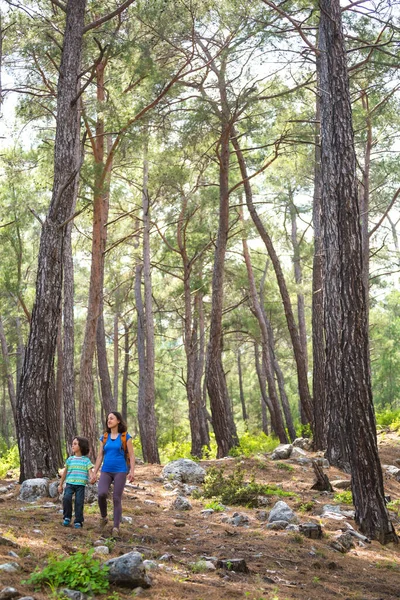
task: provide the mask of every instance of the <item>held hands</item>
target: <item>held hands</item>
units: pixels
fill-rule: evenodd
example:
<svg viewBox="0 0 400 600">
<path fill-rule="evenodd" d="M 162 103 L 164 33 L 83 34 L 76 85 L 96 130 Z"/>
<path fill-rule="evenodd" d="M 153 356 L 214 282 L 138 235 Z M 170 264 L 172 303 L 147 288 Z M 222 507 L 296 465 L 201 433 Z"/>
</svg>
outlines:
<svg viewBox="0 0 400 600">
<path fill-rule="evenodd" d="M 98 473 L 94 474 L 90 477 L 90 482 L 91 484 L 95 484 L 97 480 L 97 474 Z"/>
</svg>

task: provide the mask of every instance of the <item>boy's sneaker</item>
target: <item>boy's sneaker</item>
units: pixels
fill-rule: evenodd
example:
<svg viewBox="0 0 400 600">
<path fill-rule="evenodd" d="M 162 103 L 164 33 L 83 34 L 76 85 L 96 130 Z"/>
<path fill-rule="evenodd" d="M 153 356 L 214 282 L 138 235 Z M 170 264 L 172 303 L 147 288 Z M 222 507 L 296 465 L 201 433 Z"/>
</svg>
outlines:
<svg viewBox="0 0 400 600">
<path fill-rule="evenodd" d="M 78 529 L 82 528 L 82 523 L 77 522 L 74 524 L 74 528 Z"/>
<path fill-rule="evenodd" d="M 63 526 L 67 527 L 71 525 L 70 524 L 71 519 L 67 518 L 66 517 L 63 521 Z"/>
</svg>

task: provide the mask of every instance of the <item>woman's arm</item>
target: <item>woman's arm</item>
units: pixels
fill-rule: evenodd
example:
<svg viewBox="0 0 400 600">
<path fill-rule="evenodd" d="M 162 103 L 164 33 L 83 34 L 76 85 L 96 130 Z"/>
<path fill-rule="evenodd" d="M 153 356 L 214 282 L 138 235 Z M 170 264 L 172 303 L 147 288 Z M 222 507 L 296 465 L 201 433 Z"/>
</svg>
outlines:
<svg viewBox="0 0 400 600">
<path fill-rule="evenodd" d="M 93 471 L 90 479 L 90 483 L 92 484 L 96 482 L 97 478 L 97 474 L 99 470 L 103 460 L 103 443 L 101 442 L 99 446 L 97 457 Z"/>
<path fill-rule="evenodd" d="M 61 479 L 58 488 L 58 492 L 61 493 L 62 493 L 63 485 L 64 482 L 66 477 L 67 472 L 67 468 L 66 465 L 61 475 Z"/>
<path fill-rule="evenodd" d="M 135 462 L 135 458 L 133 446 L 132 442 L 131 438 L 127 440 L 127 449 L 130 461 L 130 470 L 128 474 L 128 482 L 132 482 L 134 478 Z"/>
</svg>

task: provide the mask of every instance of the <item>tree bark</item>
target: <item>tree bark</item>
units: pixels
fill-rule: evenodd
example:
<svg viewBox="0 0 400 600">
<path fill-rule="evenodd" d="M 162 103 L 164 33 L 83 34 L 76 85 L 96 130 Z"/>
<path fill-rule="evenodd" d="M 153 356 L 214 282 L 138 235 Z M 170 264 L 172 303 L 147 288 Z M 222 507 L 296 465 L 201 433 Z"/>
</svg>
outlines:
<svg viewBox="0 0 400 600">
<path fill-rule="evenodd" d="M 233 417 L 222 361 L 223 335 L 222 330 L 222 315 L 224 291 L 224 266 L 229 226 L 229 148 L 230 126 L 226 121 L 221 132 L 219 151 L 219 168 L 220 172 L 219 185 L 220 202 L 219 209 L 219 225 L 214 257 L 214 263 L 212 283 L 212 302 L 210 318 L 210 331 L 206 362 L 206 381 L 209 397 L 214 431 L 218 448 L 217 453 L 217 459 L 228 455 L 231 448 L 237 446 L 239 442 Z M 221 84 L 222 94 L 227 93 Z"/>
<path fill-rule="evenodd" d="M 151 220 L 150 215 L 150 203 L 148 189 L 148 132 L 146 132 L 143 166 L 143 182 L 142 199 L 143 221 L 143 271 L 144 293 L 144 327 L 145 349 L 145 378 L 144 401 L 141 411 L 143 421 L 141 425 L 141 443 L 145 462 L 154 463 L 160 463 L 157 442 L 157 426 L 155 410 L 155 358 L 154 325 L 152 295 L 151 268 L 150 239 Z"/>
<path fill-rule="evenodd" d="M 302 353 L 304 357 L 306 371 L 308 371 L 308 361 L 307 338 L 305 312 L 305 307 L 304 294 L 301 292 L 300 287 L 302 283 L 302 270 L 300 256 L 300 248 L 297 236 L 297 212 L 293 200 L 293 192 L 290 188 L 289 193 L 289 209 L 291 220 L 291 238 L 293 250 L 293 264 L 296 287 L 297 287 L 297 310 L 299 337 L 300 344 L 302 349 Z M 303 425 L 307 424 L 307 417 L 302 407 L 301 400 L 300 402 L 300 413 L 301 421 Z"/>
<path fill-rule="evenodd" d="M 325 284 L 324 288 L 326 343 L 326 386 L 329 427 L 327 455 L 332 465 L 350 468 L 356 521 L 364 534 L 383 543 L 399 541 L 388 515 L 385 503 L 382 472 L 378 454 L 369 364 L 366 291 L 363 281 L 362 246 L 356 172 L 356 158 L 354 146 L 347 60 L 341 21 L 341 9 L 339 0 L 321 0 L 319 48 L 321 63 L 321 126 L 322 226 L 325 255 Z"/>
<path fill-rule="evenodd" d="M 4 330 L 2 319 L 0 314 L 0 340 L 3 359 L 4 367 L 4 373 L 7 383 L 9 399 L 13 415 L 14 423 L 16 423 L 16 409 L 17 405 L 15 387 L 9 359 L 8 347 Z"/>
<path fill-rule="evenodd" d="M 279 404 L 276 388 L 270 343 L 269 332 L 265 317 L 258 297 L 250 255 L 248 248 L 247 241 L 243 234 L 242 241 L 243 254 L 246 266 L 249 283 L 249 293 L 251 306 L 251 310 L 258 322 L 260 328 L 262 340 L 262 354 L 268 388 L 268 396 L 273 407 L 274 419 L 274 429 L 281 443 L 287 443 L 288 441 Z M 252 193 L 249 181 L 244 183 L 246 197 Z M 241 209 L 240 214 L 240 219 L 243 224 L 243 215 Z"/>
<path fill-rule="evenodd" d="M 244 422 L 247 430 L 247 423 L 248 417 L 245 399 L 243 387 L 243 382 L 241 362 L 241 358 L 240 349 L 238 349 L 237 354 L 238 379 L 239 383 L 239 389 L 240 399 L 242 410 L 242 417 Z"/>
<path fill-rule="evenodd" d="M 96 456 L 98 441 L 95 413 L 93 373 L 93 361 L 97 338 L 105 335 L 102 327 L 97 335 L 99 317 L 103 308 L 104 258 L 107 236 L 107 224 L 109 204 L 109 190 L 112 164 L 112 160 L 105 161 L 105 154 L 104 141 L 105 135 L 103 114 L 101 108 L 105 101 L 104 74 L 106 60 L 102 60 L 96 67 L 97 99 L 99 110 L 96 125 L 96 133 L 95 140 L 90 134 L 95 164 L 95 174 L 93 208 L 92 253 L 87 316 L 80 365 L 79 394 L 79 411 L 81 424 L 84 435 L 88 438 L 91 456 Z M 110 406 L 114 403 L 110 402 L 111 387 L 109 384 L 103 408 L 104 412 L 108 414 Z M 105 346 L 100 339 L 101 366 L 105 363 L 108 371 L 106 358 L 103 351 Z M 105 386 L 109 380 L 97 365 Z M 111 152 L 109 143 L 107 155 Z"/>
<path fill-rule="evenodd" d="M 79 115 L 77 98 L 81 65 L 81 53 L 86 0 L 75 0 L 67 3 L 66 24 L 58 83 L 56 135 L 54 153 L 54 178 L 52 198 L 48 214 L 42 229 L 39 253 L 35 303 L 33 308 L 30 331 L 17 401 L 17 430 L 21 469 L 19 481 L 40 476 L 56 477 L 60 450 L 60 435 L 55 426 L 54 377 L 54 362 L 61 307 L 63 245 L 66 233 L 64 223 L 71 215 L 74 197 L 74 182 L 80 169 L 76 159 L 79 154 Z"/>
<path fill-rule="evenodd" d="M 263 224 L 254 206 L 251 193 L 246 193 L 246 201 L 248 209 L 255 225 L 265 245 L 274 268 L 284 308 L 289 331 L 291 338 L 297 369 L 298 386 L 301 404 L 309 422 L 312 424 L 312 400 L 309 391 L 305 358 L 303 354 L 300 338 L 295 320 L 289 295 L 281 266 L 270 237 Z M 243 181 L 248 183 L 247 167 L 238 140 L 236 132 L 232 129 L 232 141 L 237 157 Z"/>
<path fill-rule="evenodd" d="M 121 414 L 125 421 L 127 421 L 128 413 L 127 406 L 128 408 L 128 402 L 127 389 L 128 385 L 129 363 L 130 344 L 129 335 L 130 327 L 124 322 L 124 356 L 123 379 L 122 385 L 121 404 Z"/>
<path fill-rule="evenodd" d="M 119 316 L 117 312 L 114 316 L 114 324 L 113 331 L 114 329 L 113 338 L 114 359 L 113 372 L 113 390 L 114 406 L 117 411 L 118 404 L 118 395 L 119 373 L 119 344 L 118 346 L 119 338 Z"/>
<path fill-rule="evenodd" d="M 313 205 L 314 247 L 312 290 L 312 329 L 313 351 L 313 399 L 314 413 L 313 420 L 314 426 L 313 430 L 314 434 L 313 441 L 315 450 L 324 450 L 327 446 L 327 430 L 325 384 L 325 341 L 323 295 L 323 268 L 324 260 L 321 227 L 321 160 L 320 137 L 320 98 L 317 93 L 316 100 L 316 117 L 315 150 L 314 182 Z M 317 76 L 319 82 L 320 58 L 318 55 L 317 60 Z"/>
<path fill-rule="evenodd" d="M 101 397 L 104 411 L 107 415 L 115 408 L 115 404 L 113 396 L 110 375 L 108 365 L 105 327 L 104 322 L 104 304 L 102 299 L 100 304 L 100 308 L 97 326 L 96 335 L 97 358 L 101 389 Z"/>
</svg>

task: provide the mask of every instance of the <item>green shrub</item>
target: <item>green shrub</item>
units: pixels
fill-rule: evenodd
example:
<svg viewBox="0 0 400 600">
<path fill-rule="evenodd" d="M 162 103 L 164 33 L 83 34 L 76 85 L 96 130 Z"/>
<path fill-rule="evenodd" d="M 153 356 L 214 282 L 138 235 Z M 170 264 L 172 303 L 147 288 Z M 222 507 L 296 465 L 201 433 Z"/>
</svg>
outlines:
<svg viewBox="0 0 400 600">
<path fill-rule="evenodd" d="M 334 494 L 334 500 L 339 503 L 348 504 L 353 504 L 352 492 L 349 489 L 348 491 L 338 492 Z"/>
<path fill-rule="evenodd" d="M 253 474 L 249 482 L 244 482 L 244 471 L 239 465 L 230 476 L 224 477 L 224 468 L 220 468 L 213 467 L 207 471 L 203 488 L 203 497 L 216 499 L 226 505 L 241 505 L 251 508 L 259 506 L 259 496 L 293 496 L 293 494 L 282 490 L 276 486 L 269 484 L 260 484 L 256 482 Z"/>
<path fill-rule="evenodd" d="M 221 503 L 216 500 L 213 500 L 204 505 L 205 509 L 212 509 L 217 512 L 220 512 L 225 510 L 225 508 Z"/>
<path fill-rule="evenodd" d="M 394 410 L 387 409 L 383 411 L 376 412 L 376 417 L 377 425 L 383 427 L 388 427 L 395 431 L 400 429 L 400 409 Z"/>
<path fill-rule="evenodd" d="M 245 432 L 240 438 L 239 446 L 232 448 L 230 452 L 229 451 L 230 456 L 242 456 L 249 457 L 259 453 L 264 453 L 271 452 L 276 447 L 277 443 L 276 439 L 266 435 L 262 432 L 257 432 L 253 433 Z"/>
<path fill-rule="evenodd" d="M 91 550 L 86 554 L 79 552 L 61 560 L 56 557 L 51 557 L 46 567 L 40 571 L 38 567 L 24 583 L 33 584 L 37 590 L 46 583 L 51 589 L 56 589 L 62 587 L 66 587 L 86 593 L 93 594 L 101 594 L 106 592 L 109 587 L 109 582 L 107 578 L 107 574 L 109 569 L 98 560 L 93 557 L 94 550 Z"/>
<path fill-rule="evenodd" d="M 19 446 L 15 445 L 0 455 L 0 478 L 4 478 L 9 470 L 15 469 L 19 469 L 20 464 L 19 457 L 18 447 Z"/>
</svg>

